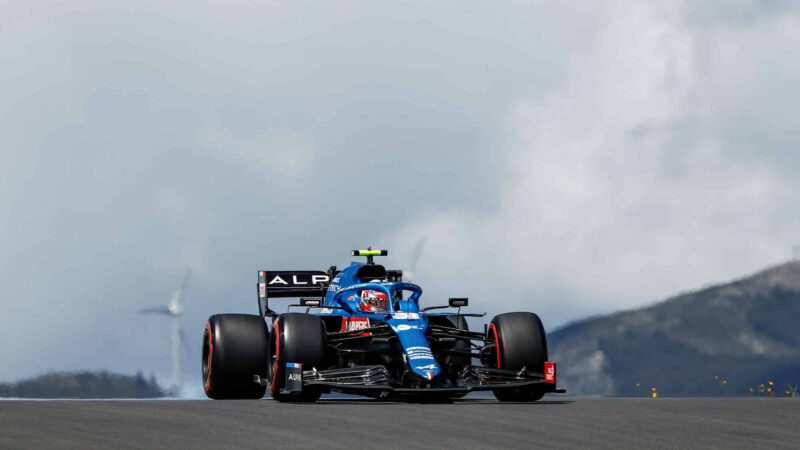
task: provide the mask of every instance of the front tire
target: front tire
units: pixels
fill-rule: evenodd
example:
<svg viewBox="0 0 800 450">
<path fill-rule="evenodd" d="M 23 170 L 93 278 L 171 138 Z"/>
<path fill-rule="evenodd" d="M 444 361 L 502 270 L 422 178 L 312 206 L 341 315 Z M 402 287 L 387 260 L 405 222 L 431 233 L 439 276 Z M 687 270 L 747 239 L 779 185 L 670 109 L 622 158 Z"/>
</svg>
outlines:
<svg viewBox="0 0 800 450">
<path fill-rule="evenodd" d="M 216 400 L 231 399 L 259 399 L 263 397 L 267 387 L 257 384 L 254 380 L 254 375 L 267 377 L 267 350 L 268 334 L 266 324 L 261 316 L 242 314 L 221 314 L 211 316 L 206 323 L 203 340 L 202 359 L 202 371 L 204 390 L 208 397 Z"/>
<path fill-rule="evenodd" d="M 287 362 L 300 363 L 304 371 L 313 368 L 321 369 L 324 367 L 327 344 L 327 335 L 325 327 L 320 317 L 314 315 L 301 313 L 285 313 L 275 319 L 269 341 L 268 349 L 269 361 L 268 367 L 270 384 L 270 395 L 276 400 L 283 402 L 315 402 L 321 395 L 321 391 L 317 389 L 305 389 L 300 394 L 281 393 L 285 383 L 285 367 Z"/>
<path fill-rule="evenodd" d="M 498 368 L 512 370 L 519 370 L 523 368 L 534 370 L 543 370 L 544 364 L 548 359 L 546 339 L 544 328 L 539 317 L 535 314 L 527 312 L 513 312 L 498 315 L 494 317 L 489 326 L 487 333 L 487 341 L 495 343 L 495 350 L 490 366 Z M 536 401 L 542 398 L 545 392 L 536 387 L 527 387 L 512 389 L 499 389 L 492 391 L 499 401 Z"/>
</svg>

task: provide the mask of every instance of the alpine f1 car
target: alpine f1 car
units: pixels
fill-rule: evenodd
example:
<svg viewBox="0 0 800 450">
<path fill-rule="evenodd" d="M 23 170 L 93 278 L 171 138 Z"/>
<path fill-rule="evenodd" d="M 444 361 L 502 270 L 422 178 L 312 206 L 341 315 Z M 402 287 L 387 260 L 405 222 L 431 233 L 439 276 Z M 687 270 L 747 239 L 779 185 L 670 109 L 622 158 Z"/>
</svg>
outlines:
<svg viewBox="0 0 800 450">
<path fill-rule="evenodd" d="M 202 354 L 202 374 L 205 393 L 212 399 L 260 399 L 267 390 L 274 399 L 284 402 L 309 402 L 317 400 L 322 393 L 337 392 L 384 398 L 400 398 L 424 400 L 444 400 L 463 396 L 470 392 L 491 390 L 499 401 L 537 401 L 550 392 L 565 392 L 556 387 L 556 365 L 548 361 L 545 331 L 538 316 L 529 312 L 512 312 L 495 316 L 482 332 L 470 331 L 465 318 L 486 315 L 462 313 L 461 309 L 468 305 L 468 298 L 450 298 L 447 305 L 420 307 L 421 287 L 402 280 L 402 270 L 389 270 L 374 262 L 374 257 L 387 255 L 386 250 L 353 250 L 353 256 L 366 256 L 367 263 L 355 262 L 341 271 L 334 266 L 327 271 L 260 271 L 257 277 L 259 315 L 223 314 L 210 316 L 205 326 Z M 289 307 L 304 307 L 304 312 L 277 313 L 270 308 L 269 300 L 277 298 L 300 298 L 299 302 Z"/>
</svg>

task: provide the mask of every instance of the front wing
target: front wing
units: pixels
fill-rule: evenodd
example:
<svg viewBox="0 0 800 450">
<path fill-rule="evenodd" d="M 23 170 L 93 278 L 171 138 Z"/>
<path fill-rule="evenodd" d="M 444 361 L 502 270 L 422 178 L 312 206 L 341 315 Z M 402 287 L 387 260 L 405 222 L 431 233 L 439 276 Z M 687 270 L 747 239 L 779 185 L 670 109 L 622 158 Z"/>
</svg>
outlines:
<svg viewBox="0 0 800 450">
<path fill-rule="evenodd" d="M 515 371 L 475 366 L 468 366 L 461 373 L 461 381 L 458 385 L 441 387 L 407 388 L 393 385 L 390 375 L 384 366 L 375 365 L 317 371 L 311 370 L 302 371 L 302 389 L 322 388 L 327 391 L 334 391 L 351 394 L 365 395 L 383 398 L 397 396 L 424 396 L 428 395 L 445 396 L 458 396 L 477 391 L 497 390 L 536 386 L 544 392 L 565 393 L 565 389 L 558 389 L 554 383 L 546 382 L 542 373 L 530 372 L 526 370 Z M 257 382 L 265 382 L 258 378 Z"/>
</svg>

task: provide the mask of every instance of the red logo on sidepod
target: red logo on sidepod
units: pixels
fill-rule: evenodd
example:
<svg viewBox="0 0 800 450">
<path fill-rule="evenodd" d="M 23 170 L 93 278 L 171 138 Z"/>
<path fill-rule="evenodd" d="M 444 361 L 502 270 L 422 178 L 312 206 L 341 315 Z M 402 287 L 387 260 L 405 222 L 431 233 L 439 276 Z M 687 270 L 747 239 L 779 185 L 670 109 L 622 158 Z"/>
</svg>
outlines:
<svg viewBox="0 0 800 450">
<path fill-rule="evenodd" d="M 343 318 L 341 332 L 349 331 L 356 331 L 368 328 L 370 327 L 370 322 L 368 318 L 350 317 L 352 318 Z M 366 332 L 361 335 L 369 335 L 372 333 Z"/>
</svg>

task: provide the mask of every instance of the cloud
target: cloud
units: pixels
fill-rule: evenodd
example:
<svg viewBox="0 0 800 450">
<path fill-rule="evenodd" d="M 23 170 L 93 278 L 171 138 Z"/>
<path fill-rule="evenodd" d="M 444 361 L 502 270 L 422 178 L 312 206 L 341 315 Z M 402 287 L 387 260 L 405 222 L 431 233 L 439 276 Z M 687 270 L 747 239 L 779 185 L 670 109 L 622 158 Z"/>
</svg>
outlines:
<svg viewBox="0 0 800 450">
<path fill-rule="evenodd" d="M 235 164 L 244 164 L 257 174 L 281 177 L 299 177 L 308 176 L 315 161 L 316 153 L 302 137 L 274 137 L 269 135 L 249 138 L 243 138 L 227 130 L 213 129 L 203 129 L 196 138 L 198 147 L 217 153 L 222 158 L 228 159 Z"/>
<path fill-rule="evenodd" d="M 388 234 L 387 240 L 397 247 L 408 248 L 419 234 L 427 237 L 431 246 L 446 249 L 426 255 L 420 270 L 445 271 L 448 292 L 473 293 L 481 305 L 495 313 L 510 307 L 538 310 L 552 326 L 583 315 L 637 306 L 687 289 L 741 275 L 787 258 L 799 219 L 791 209 L 798 199 L 797 182 L 777 169 L 773 157 L 792 158 L 776 148 L 756 149 L 732 142 L 721 122 L 754 106 L 764 108 L 764 121 L 794 121 L 748 93 L 792 76 L 798 65 L 779 60 L 748 74 L 752 68 L 742 68 L 731 83 L 729 72 L 709 65 L 708 46 L 739 52 L 741 65 L 758 59 L 763 41 L 787 33 L 789 19 L 779 15 L 746 29 L 725 30 L 739 41 L 718 40 L 717 32 L 692 27 L 685 19 L 686 8 L 642 3 L 611 6 L 602 17 L 603 29 L 593 37 L 592 46 L 564 56 L 571 64 L 563 84 L 543 99 L 519 99 L 507 112 L 509 154 L 495 210 L 479 213 L 462 208 L 430 212 Z M 760 152 L 761 158 L 740 158 L 742 152 Z M 741 132 L 753 132 L 749 122 L 739 124 Z M 732 108 L 730 98 L 748 99 Z M 794 31 L 781 42 L 793 41 L 798 35 Z M 798 92 L 796 82 L 787 95 Z"/>
<path fill-rule="evenodd" d="M 746 273 L 785 258 L 796 237 L 798 115 L 797 12 L 790 6 L 747 2 L 714 4 L 585 2 L 555 6 L 546 2 L 485 5 L 477 2 L 380 4 L 372 2 L 198 5 L 175 1 L 115 5 L 86 1 L 69 4 L 6 4 L 0 17 L 0 116 L 4 125 L 0 140 L 0 315 L 13 318 L 0 332 L 0 339 L 19 345 L 3 347 L 1 380 L 49 369 L 106 368 L 125 371 L 151 370 L 168 380 L 169 327 L 157 318 L 135 316 L 139 308 L 167 302 L 187 266 L 193 270 L 183 322 L 191 342 L 198 342 L 204 318 L 216 312 L 254 312 L 254 272 L 263 267 L 316 268 L 346 264 L 348 249 L 371 244 L 390 248 L 389 266 L 403 267 L 419 237 L 429 238 L 416 273 L 431 303 L 452 295 L 470 295 L 476 308 L 494 313 L 512 309 L 539 310 L 549 327 L 590 314 L 639 305 L 684 289 Z"/>
</svg>

